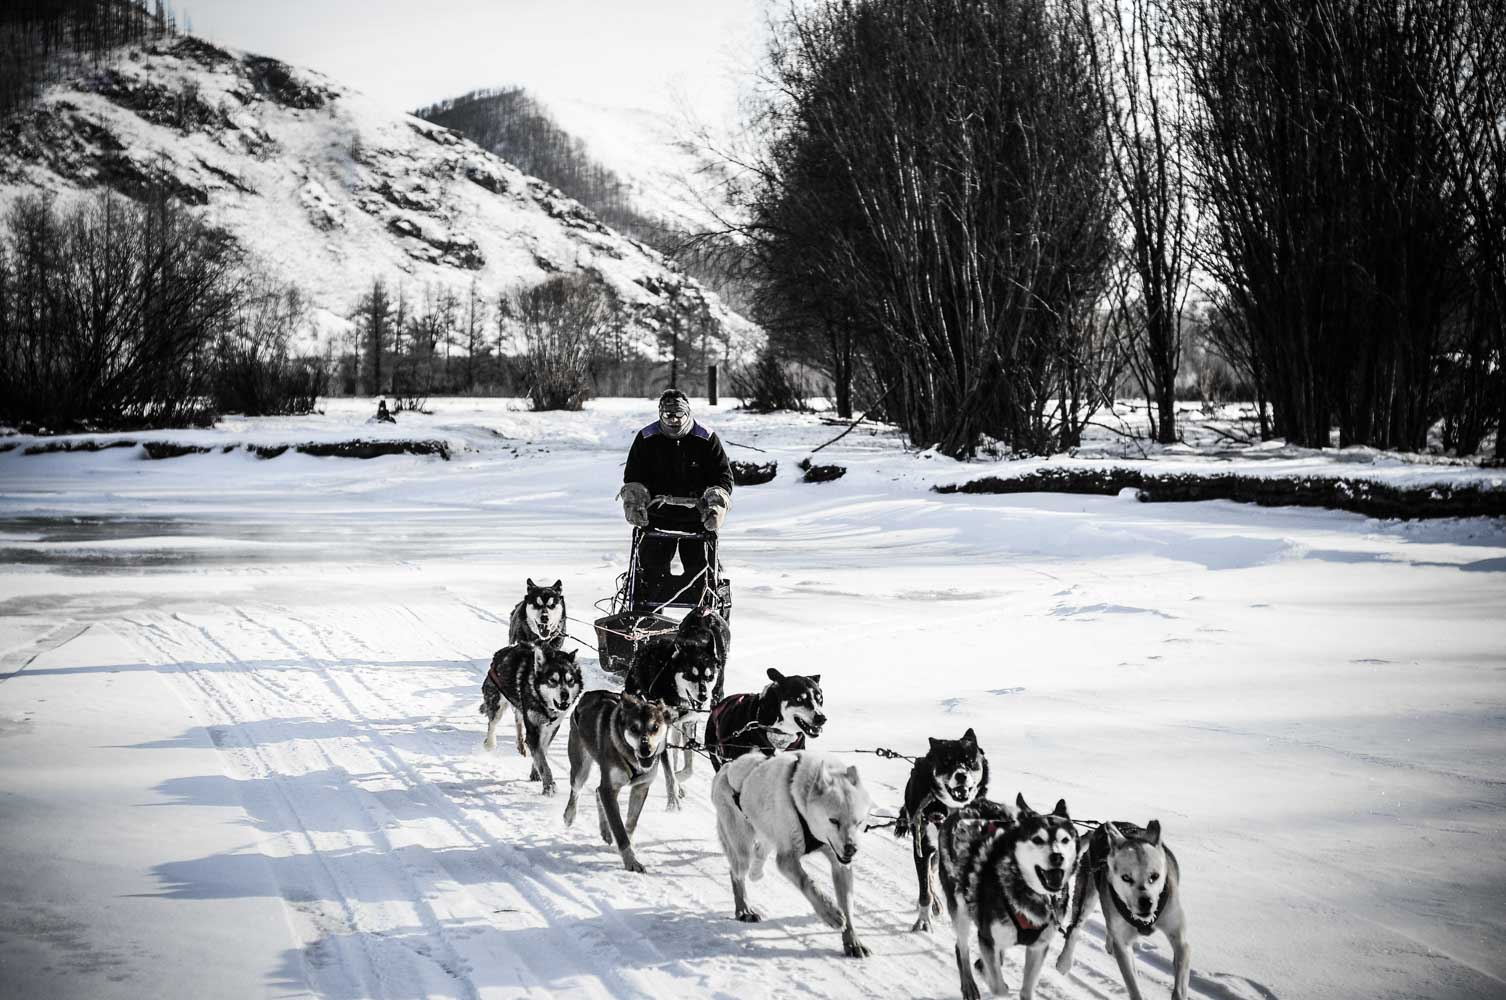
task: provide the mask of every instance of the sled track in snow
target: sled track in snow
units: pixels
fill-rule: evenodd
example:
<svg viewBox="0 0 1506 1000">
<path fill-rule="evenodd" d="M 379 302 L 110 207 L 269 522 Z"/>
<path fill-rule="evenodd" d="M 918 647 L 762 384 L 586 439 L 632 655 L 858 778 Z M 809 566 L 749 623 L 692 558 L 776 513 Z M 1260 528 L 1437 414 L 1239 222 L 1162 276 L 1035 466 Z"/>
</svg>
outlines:
<svg viewBox="0 0 1506 1000">
<path fill-rule="evenodd" d="M 946 918 L 932 937 L 909 933 L 915 888 L 908 846 L 880 831 L 869 835 L 857 864 L 856 920 L 874 955 L 861 963 L 841 956 L 837 934 L 819 921 L 796 891 L 772 873 L 752 888 L 769 919 L 755 927 L 732 922 L 725 864 L 715 840 L 709 765 L 699 760 L 679 815 L 666 815 L 661 783 L 656 783 L 638 840 L 648 876 L 622 872 L 615 851 L 601 844 L 588 808 L 571 831 L 560 820 L 566 793 L 543 799 L 508 742 L 495 754 L 482 754 L 475 706 L 484 665 L 404 606 L 362 610 L 411 621 L 432 648 L 455 657 L 432 665 L 383 664 L 384 653 L 363 642 L 359 622 L 312 619 L 276 605 L 249 608 L 214 606 L 188 613 L 135 615 L 119 623 L 153 660 L 175 668 L 173 682 L 220 748 L 241 803 L 278 848 L 261 855 L 281 893 L 299 949 L 297 963 L 310 986 L 326 996 L 409 996 L 740 997 L 755 979 L 777 1000 L 829 995 L 950 997 L 958 991 Z M 1094 920 L 1072 978 L 1044 975 L 1038 995 L 1062 999 L 1124 996 L 1117 970 L 1101 950 L 1102 922 Z M 1142 982 L 1151 996 L 1169 992 L 1169 964 L 1159 951 L 1142 954 Z M 1261 990 L 1194 977 L 1194 995 L 1226 999 L 1260 996 Z M 160 866 L 168 891 L 197 892 L 190 862 Z M 550 757 L 562 790 L 568 785 L 562 734 Z M 450 692 L 442 717 L 417 710 L 437 691 Z M 1010 952 L 1009 976 L 1018 983 L 1020 951 Z M 827 882 L 824 863 L 812 862 L 818 885 Z"/>
</svg>

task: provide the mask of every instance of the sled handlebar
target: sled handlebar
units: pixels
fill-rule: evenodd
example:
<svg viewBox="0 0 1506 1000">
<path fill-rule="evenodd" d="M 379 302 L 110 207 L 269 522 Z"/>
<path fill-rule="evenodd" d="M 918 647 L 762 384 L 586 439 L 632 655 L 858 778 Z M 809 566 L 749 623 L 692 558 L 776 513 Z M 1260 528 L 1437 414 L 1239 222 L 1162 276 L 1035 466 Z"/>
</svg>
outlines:
<svg viewBox="0 0 1506 1000">
<path fill-rule="evenodd" d="M 695 498 L 666 495 L 654 496 L 649 502 L 648 507 L 670 506 L 694 509 L 699 507 L 699 500 Z"/>
</svg>

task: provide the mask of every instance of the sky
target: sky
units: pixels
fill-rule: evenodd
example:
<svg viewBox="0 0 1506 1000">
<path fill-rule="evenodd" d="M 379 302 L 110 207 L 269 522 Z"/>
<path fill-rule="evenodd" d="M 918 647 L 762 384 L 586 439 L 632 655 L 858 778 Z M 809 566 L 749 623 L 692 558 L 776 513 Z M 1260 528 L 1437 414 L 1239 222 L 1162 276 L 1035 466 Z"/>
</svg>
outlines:
<svg viewBox="0 0 1506 1000">
<path fill-rule="evenodd" d="M 752 73 L 761 53 L 769 0 L 250 0 L 177 0 L 178 20 L 209 41 L 267 55 L 321 72 L 403 111 L 478 88 L 520 84 L 548 103 L 550 99 L 646 109 L 678 117 L 687 111 L 709 124 L 732 119 L 740 80 Z"/>
</svg>

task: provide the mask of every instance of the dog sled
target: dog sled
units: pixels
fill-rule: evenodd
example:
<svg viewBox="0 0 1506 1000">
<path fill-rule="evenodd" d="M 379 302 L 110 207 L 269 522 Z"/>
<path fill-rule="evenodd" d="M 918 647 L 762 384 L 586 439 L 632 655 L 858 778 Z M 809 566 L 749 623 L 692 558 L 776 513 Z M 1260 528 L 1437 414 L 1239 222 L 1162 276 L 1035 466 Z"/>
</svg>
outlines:
<svg viewBox="0 0 1506 1000">
<path fill-rule="evenodd" d="M 707 607 L 730 622 L 732 602 L 730 580 L 721 573 L 717 534 L 708 530 L 679 530 L 650 526 L 633 528 L 628 569 L 618 576 L 615 595 L 596 603 L 597 609 L 605 613 L 595 621 L 600 666 L 605 670 L 617 673 L 626 671 L 640 645 L 657 636 L 675 633 L 680 621 L 665 612 Z M 643 551 L 658 546 L 674 550 L 667 569 L 657 571 L 644 566 Z M 650 510 L 664 506 L 698 510 L 698 499 L 660 495 L 649 502 Z M 700 547 L 702 565 L 692 570 L 685 568 L 680 554 L 685 543 Z"/>
</svg>

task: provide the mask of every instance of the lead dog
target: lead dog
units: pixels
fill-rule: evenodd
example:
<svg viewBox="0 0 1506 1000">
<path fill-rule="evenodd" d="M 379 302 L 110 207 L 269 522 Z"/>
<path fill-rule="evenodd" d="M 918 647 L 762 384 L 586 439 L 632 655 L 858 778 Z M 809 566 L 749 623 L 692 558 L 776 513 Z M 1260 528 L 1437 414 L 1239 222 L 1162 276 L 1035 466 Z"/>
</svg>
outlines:
<svg viewBox="0 0 1506 1000">
<path fill-rule="evenodd" d="M 978 965 L 996 996 L 1008 992 L 1001 973 L 1002 950 L 1014 945 L 1024 945 L 1026 953 L 1020 992 L 1020 1000 L 1031 1000 L 1048 949 L 1068 910 L 1072 874 L 1077 861 L 1078 839 L 1065 802 L 1059 800 L 1051 814 L 1038 814 L 1018 796 L 1014 808 L 983 799 L 950 814 L 943 822 L 940 835 L 940 875 L 956 937 L 955 951 L 964 1000 L 980 998 L 970 951 L 974 928 L 982 958 Z"/>
<path fill-rule="evenodd" d="M 573 651 L 566 653 L 554 647 L 539 643 L 523 642 L 497 650 L 483 683 L 481 713 L 487 717 L 487 729 L 483 744 L 486 749 L 495 749 L 497 724 L 504 711 L 503 700 L 514 709 L 518 754 L 532 757 L 533 764 L 529 780 L 541 780 L 541 794 L 552 795 L 556 787 L 547 758 L 547 751 L 572 704 L 583 690 L 583 679 Z"/>
<path fill-rule="evenodd" d="M 532 579 L 527 579 L 525 596 L 512 610 L 509 622 L 509 643 L 514 644 L 525 641 L 546 642 L 557 649 L 564 644 L 567 615 L 562 583 L 559 579 L 547 587 L 536 585 Z"/>
<path fill-rule="evenodd" d="M 988 761 L 978 744 L 973 728 L 969 728 L 959 740 L 930 739 L 928 752 L 915 761 L 904 792 L 904 802 L 893 829 L 896 837 L 910 836 L 919 888 L 917 918 L 911 929 L 916 932 L 931 932 L 931 917 L 940 912 L 940 895 L 934 888 L 938 860 L 937 839 L 939 825 L 949 813 L 970 804 L 976 799 L 987 798 Z"/>
<path fill-rule="evenodd" d="M 1074 947 L 1083 921 L 1101 903 L 1105 916 L 1106 948 L 1118 962 L 1130 1000 L 1141 1000 L 1132 950 L 1137 941 L 1160 930 L 1172 945 L 1174 964 L 1173 1000 L 1186 1000 L 1190 975 L 1190 947 L 1186 936 L 1187 926 L 1179 895 L 1180 872 L 1176 858 L 1162 841 L 1159 821 L 1151 820 L 1144 829 L 1123 821 L 1104 823 L 1085 838 L 1086 861 L 1077 872 L 1072 915 L 1057 968 L 1063 975 L 1072 969 Z"/>
<path fill-rule="evenodd" d="M 634 854 L 631 839 L 665 746 L 671 715 L 662 703 L 649 701 L 630 695 L 596 689 L 582 696 L 574 711 L 568 747 L 571 792 L 563 815 L 566 826 L 572 825 L 576 814 L 578 793 L 590 777 L 593 764 L 601 770 L 597 798 L 600 832 L 605 844 L 615 843 L 627 871 L 642 873 L 645 869 Z M 624 824 L 617 796 L 624 786 L 630 790 L 629 816 Z"/>
<path fill-rule="evenodd" d="M 871 952 L 858 938 L 850 916 L 853 878 L 851 863 L 858 849 L 857 835 L 865 829 L 872 804 L 856 770 L 825 754 L 803 751 L 766 757 L 756 754 L 745 755 L 723 767 L 714 778 L 711 795 L 716 810 L 718 835 L 729 863 L 736 919 L 746 922 L 757 922 L 762 916 L 746 902 L 746 879 L 760 879 L 768 853 L 773 852 L 777 869 L 802 891 L 820 918 L 841 932 L 845 955 L 864 958 Z M 836 905 L 819 891 L 803 868 L 801 858 L 820 850 L 830 863 L 836 895 Z"/>
</svg>

